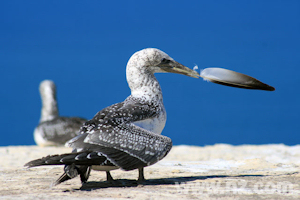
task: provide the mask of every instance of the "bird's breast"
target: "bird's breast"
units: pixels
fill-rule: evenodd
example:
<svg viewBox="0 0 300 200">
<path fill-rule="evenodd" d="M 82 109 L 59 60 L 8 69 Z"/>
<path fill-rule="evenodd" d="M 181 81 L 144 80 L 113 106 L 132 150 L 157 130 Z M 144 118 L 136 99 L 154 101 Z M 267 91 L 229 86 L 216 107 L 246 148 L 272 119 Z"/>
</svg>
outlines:
<svg viewBox="0 0 300 200">
<path fill-rule="evenodd" d="M 161 133 L 165 126 L 166 120 L 166 112 L 164 108 L 160 111 L 160 113 L 159 114 L 152 118 L 150 118 L 143 120 L 134 122 L 135 125 L 147 130 L 153 132 L 157 134 L 161 134 Z"/>
</svg>

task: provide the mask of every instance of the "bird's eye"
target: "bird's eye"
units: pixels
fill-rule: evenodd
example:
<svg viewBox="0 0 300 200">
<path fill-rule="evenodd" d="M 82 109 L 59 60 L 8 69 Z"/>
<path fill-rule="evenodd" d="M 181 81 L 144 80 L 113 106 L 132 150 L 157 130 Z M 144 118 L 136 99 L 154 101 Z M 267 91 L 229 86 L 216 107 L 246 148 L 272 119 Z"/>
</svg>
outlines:
<svg viewBox="0 0 300 200">
<path fill-rule="evenodd" d="M 171 61 L 165 58 L 162 58 L 161 61 L 161 63 L 166 64 L 170 62 Z"/>
</svg>

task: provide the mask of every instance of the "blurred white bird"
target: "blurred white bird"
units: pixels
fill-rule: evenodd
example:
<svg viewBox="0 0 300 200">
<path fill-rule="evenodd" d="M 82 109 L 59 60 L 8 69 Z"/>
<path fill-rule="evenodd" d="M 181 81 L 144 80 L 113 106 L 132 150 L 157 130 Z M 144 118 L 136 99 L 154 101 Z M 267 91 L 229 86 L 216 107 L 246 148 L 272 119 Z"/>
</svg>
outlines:
<svg viewBox="0 0 300 200">
<path fill-rule="evenodd" d="M 36 143 L 40 146 L 61 146 L 65 144 L 69 140 L 73 138 L 78 135 L 80 128 L 87 120 L 82 118 L 76 117 L 60 117 L 59 114 L 57 102 L 56 97 L 56 88 L 54 82 L 50 80 L 45 80 L 40 83 L 39 87 L 42 103 L 42 107 L 40 121 L 38 125 L 34 131 L 34 139 Z"/>
</svg>

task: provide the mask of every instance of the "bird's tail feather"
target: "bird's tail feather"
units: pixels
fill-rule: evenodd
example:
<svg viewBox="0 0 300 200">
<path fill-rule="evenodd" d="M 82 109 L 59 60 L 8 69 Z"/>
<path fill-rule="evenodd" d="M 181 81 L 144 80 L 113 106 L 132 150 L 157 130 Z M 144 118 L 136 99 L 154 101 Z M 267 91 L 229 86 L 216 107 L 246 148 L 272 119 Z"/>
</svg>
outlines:
<svg viewBox="0 0 300 200">
<path fill-rule="evenodd" d="M 55 186 L 63 182 L 72 179 L 65 173 L 64 173 L 51 185 L 54 186 Z"/>
<path fill-rule="evenodd" d="M 38 166 L 47 165 L 62 165 L 67 163 L 60 162 L 62 158 L 63 158 L 69 154 L 63 154 L 61 155 L 49 155 L 45 157 L 39 159 L 33 160 L 29 162 L 24 165 L 25 167 L 29 167 L 29 168 Z"/>
<path fill-rule="evenodd" d="M 76 177 L 79 173 L 81 180 L 81 182 L 84 183 L 88 180 L 90 174 L 91 168 L 90 166 L 82 166 L 84 165 L 77 166 L 74 164 L 70 164 L 72 165 L 66 165 L 64 169 L 65 172 L 53 183 L 53 186 L 55 186 L 63 182 L 71 179 Z"/>
<path fill-rule="evenodd" d="M 51 155 L 38 159 L 29 162 L 24 165 L 25 167 L 29 167 L 29 168 L 38 166 L 47 165 L 69 165 L 73 164 L 80 165 L 98 165 L 104 162 L 107 158 L 104 156 L 98 155 L 97 152 L 86 151 L 84 152 L 80 152 L 70 153 L 58 155 Z"/>
<path fill-rule="evenodd" d="M 29 162 L 25 164 L 25 167 L 33 167 L 47 165 L 65 165 L 64 169 L 64 173 L 51 185 L 55 186 L 63 182 L 71 179 L 77 177 L 75 176 L 80 175 L 81 181 L 83 183 L 84 183 L 88 180 L 90 173 L 91 169 L 91 165 L 95 164 L 94 165 L 103 163 L 106 159 L 105 157 L 101 156 L 97 156 L 96 157 L 97 153 L 88 151 L 84 152 L 80 152 L 70 153 L 58 155 L 51 155 L 38 159 Z M 95 159 L 88 159 L 92 157 Z"/>
</svg>

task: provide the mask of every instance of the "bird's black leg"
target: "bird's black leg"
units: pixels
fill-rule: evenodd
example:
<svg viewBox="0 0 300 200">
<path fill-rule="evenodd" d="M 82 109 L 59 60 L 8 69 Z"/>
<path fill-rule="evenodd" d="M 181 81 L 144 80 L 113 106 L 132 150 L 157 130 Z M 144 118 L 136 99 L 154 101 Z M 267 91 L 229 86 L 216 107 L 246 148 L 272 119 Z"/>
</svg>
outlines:
<svg viewBox="0 0 300 200">
<path fill-rule="evenodd" d="M 111 175 L 109 171 L 106 171 L 107 179 L 108 182 L 113 182 L 114 180 Z"/>
<path fill-rule="evenodd" d="M 139 171 L 138 183 L 139 182 L 144 182 L 145 181 L 144 174 L 144 168 L 143 167 L 138 169 Z"/>
<path fill-rule="evenodd" d="M 78 166 L 77 165 L 80 176 L 82 184 L 86 183 L 88 179 L 90 174 L 91 168 L 90 166 Z"/>
</svg>

